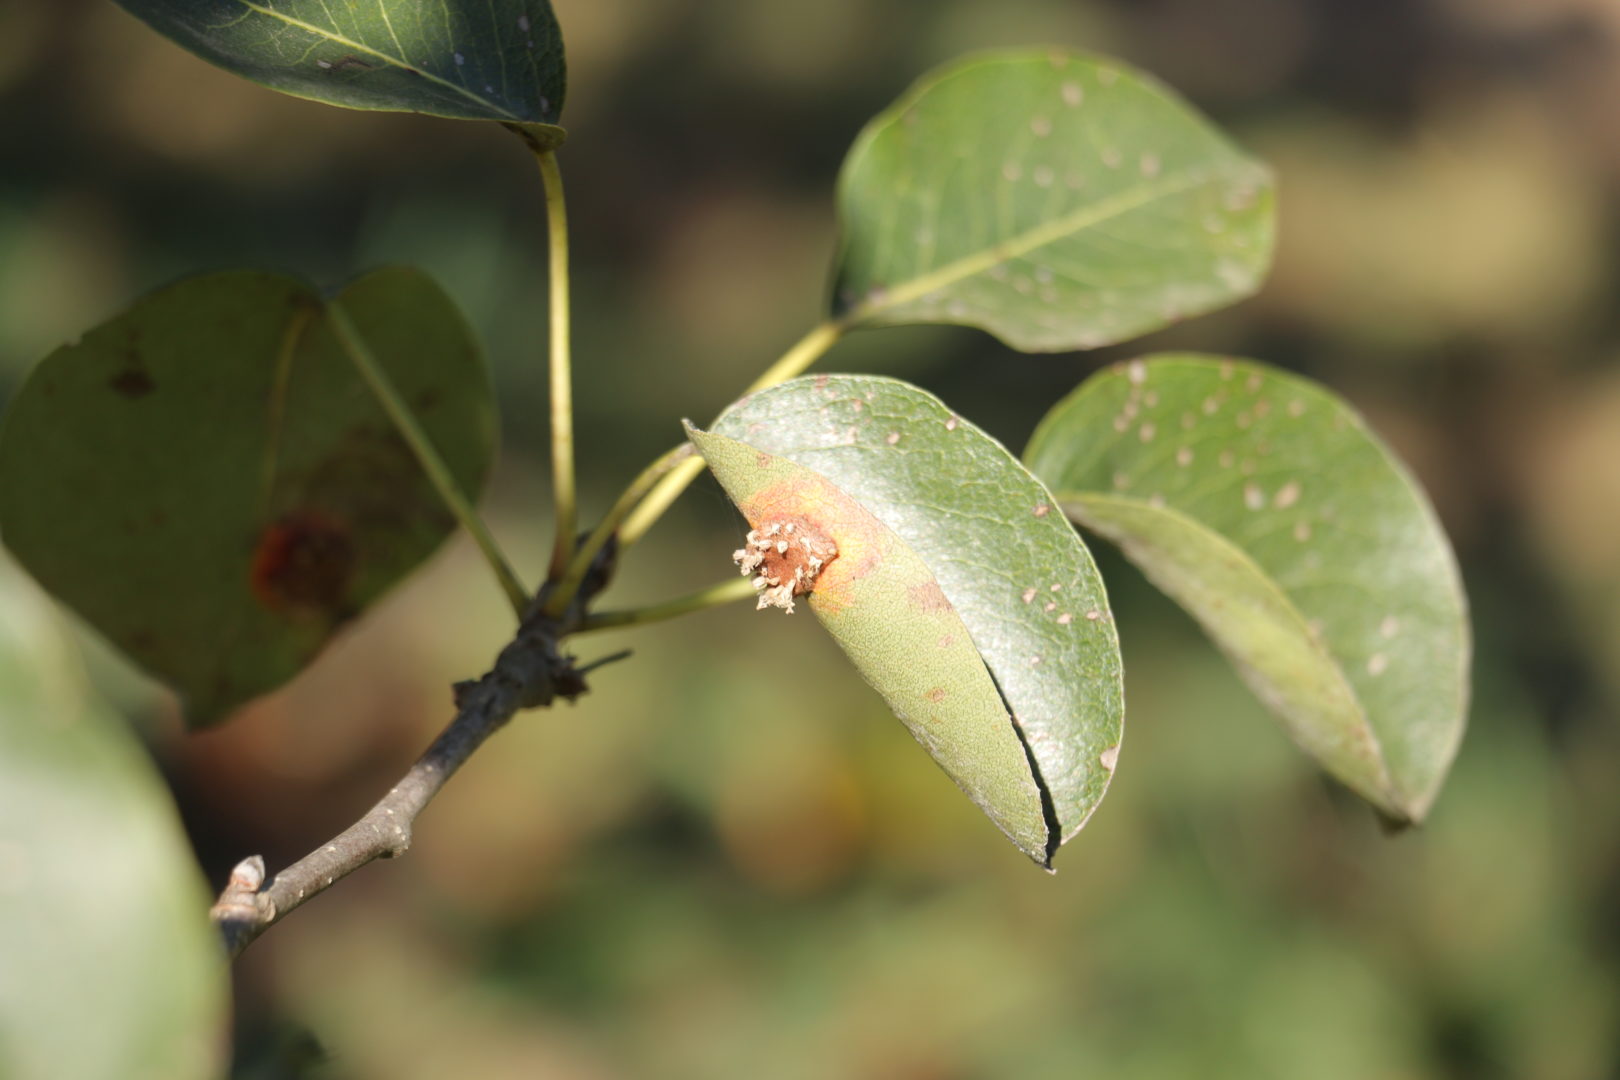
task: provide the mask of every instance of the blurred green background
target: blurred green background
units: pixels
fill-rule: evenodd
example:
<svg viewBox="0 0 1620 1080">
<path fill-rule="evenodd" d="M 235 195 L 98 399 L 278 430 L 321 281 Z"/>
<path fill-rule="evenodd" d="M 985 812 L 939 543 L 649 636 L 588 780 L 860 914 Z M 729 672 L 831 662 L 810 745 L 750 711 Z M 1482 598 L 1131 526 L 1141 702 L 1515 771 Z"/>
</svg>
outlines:
<svg viewBox="0 0 1620 1080">
<path fill-rule="evenodd" d="M 1133 345 L 1084 355 L 1023 357 L 970 330 L 896 330 L 857 335 L 822 364 L 916 380 L 1017 449 L 1046 408 L 1101 363 L 1157 347 L 1248 354 L 1321 379 L 1353 400 L 1425 480 L 1459 551 L 1479 639 L 1471 729 L 1429 825 L 1399 838 L 1314 772 L 1182 614 L 1100 544 L 1128 668 L 1128 740 L 1110 799 L 1047 877 L 1016 852 L 927 759 L 811 622 L 737 608 L 579 643 L 585 657 L 634 646 L 577 706 L 521 717 L 425 814 L 409 858 L 367 869 L 256 944 L 236 969 L 239 1076 L 606 1078 L 1533 1077 L 1557 1080 L 1620 1075 L 1620 725 L 1620 219 L 1620 9 L 1607 0 L 556 0 L 573 68 L 565 165 L 573 220 L 582 484 L 589 516 L 692 418 L 703 422 L 818 317 L 835 232 L 829 192 L 843 151 L 861 124 L 928 67 L 972 48 L 1047 41 L 1107 51 L 1155 71 L 1277 168 L 1283 209 L 1278 264 L 1261 298 Z M 385 261 L 421 264 L 444 282 L 485 336 L 501 393 L 508 446 L 486 509 L 531 580 L 542 569 L 549 528 L 544 457 L 544 229 L 537 176 L 519 144 L 494 127 L 333 110 L 276 95 L 209 68 L 101 0 L 9 0 L 0 24 L 0 396 L 50 349 L 175 276 L 238 264 L 290 269 L 327 285 Z M 499 595 L 459 540 L 357 626 L 297 683 L 206 735 L 182 736 L 172 702 L 83 634 L 95 684 L 148 735 L 214 882 L 251 851 L 282 866 L 369 807 L 449 715 L 449 682 L 480 673 L 510 628 Z M 620 607 L 679 594 L 727 575 L 741 520 L 704 481 L 636 552 L 607 601 Z"/>
</svg>

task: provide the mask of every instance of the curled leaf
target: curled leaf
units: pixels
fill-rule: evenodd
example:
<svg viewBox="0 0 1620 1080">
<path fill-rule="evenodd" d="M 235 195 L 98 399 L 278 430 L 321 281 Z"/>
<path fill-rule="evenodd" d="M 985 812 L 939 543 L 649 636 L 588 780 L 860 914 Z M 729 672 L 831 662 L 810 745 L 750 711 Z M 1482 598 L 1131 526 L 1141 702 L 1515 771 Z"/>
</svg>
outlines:
<svg viewBox="0 0 1620 1080">
<path fill-rule="evenodd" d="M 812 611 L 938 762 L 1025 853 L 1043 865 L 1084 824 L 1106 791 L 1119 750 L 1123 713 L 1118 647 L 1105 593 L 1089 554 L 1048 493 L 1006 450 L 931 396 L 905 383 L 874 377 L 821 376 L 798 379 L 742 400 L 725 413 L 708 433 L 692 431 L 693 441 L 755 531 L 791 523 L 831 539 L 836 550 L 805 597 Z"/>
<path fill-rule="evenodd" d="M 1345 402 L 1314 383 L 1247 361 L 1169 354 L 1116 366 L 1090 379 L 1045 417 L 1026 451 L 1026 461 L 1053 489 L 1068 514 L 1116 543 L 1155 583 L 1196 617 L 1262 700 L 1282 718 L 1295 740 L 1333 774 L 1394 819 L 1417 822 L 1426 815 L 1450 766 L 1465 725 L 1470 644 L 1465 601 L 1453 555 L 1429 503 L 1408 473 Z"/>
</svg>

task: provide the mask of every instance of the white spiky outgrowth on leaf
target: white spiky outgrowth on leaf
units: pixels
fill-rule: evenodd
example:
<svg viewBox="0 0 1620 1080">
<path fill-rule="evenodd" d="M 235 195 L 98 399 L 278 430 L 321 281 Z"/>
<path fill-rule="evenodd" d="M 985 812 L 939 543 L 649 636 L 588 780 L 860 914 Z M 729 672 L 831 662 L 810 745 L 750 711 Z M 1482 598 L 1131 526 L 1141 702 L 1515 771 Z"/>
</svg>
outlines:
<svg viewBox="0 0 1620 1080">
<path fill-rule="evenodd" d="M 791 614 L 794 609 L 794 597 L 810 592 L 822 570 L 837 554 L 837 544 L 813 529 L 795 522 L 769 521 L 750 531 L 745 539 L 745 547 L 734 552 L 733 557 L 743 575 L 753 575 L 752 585 L 760 592 L 757 608 L 778 607 Z"/>
</svg>

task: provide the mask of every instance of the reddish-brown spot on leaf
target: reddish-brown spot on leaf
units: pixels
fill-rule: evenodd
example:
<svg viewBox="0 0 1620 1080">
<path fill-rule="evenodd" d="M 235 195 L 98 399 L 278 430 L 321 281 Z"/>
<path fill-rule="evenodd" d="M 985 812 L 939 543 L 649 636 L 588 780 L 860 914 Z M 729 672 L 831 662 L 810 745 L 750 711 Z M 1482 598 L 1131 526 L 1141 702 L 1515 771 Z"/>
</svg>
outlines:
<svg viewBox="0 0 1620 1080">
<path fill-rule="evenodd" d="M 937 704 L 943 701 L 947 695 L 947 691 L 942 687 L 934 687 L 927 692 L 925 696 L 930 701 Z"/>
<path fill-rule="evenodd" d="M 936 581 L 930 580 L 921 584 L 911 586 L 908 590 L 908 597 L 913 605 L 923 611 L 933 613 L 943 612 L 952 610 L 952 606 Z"/>
<path fill-rule="evenodd" d="M 254 553 L 249 579 L 255 596 L 269 609 L 286 612 L 321 612 L 338 619 L 347 616 L 347 594 L 357 566 L 357 551 L 347 530 L 330 518 L 314 511 L 288 514 L 265 528 Z"/>
<path fill-rule="evenodd" d="M 143 370 L 131 367 L 121 371 L 109 380 L 108 384 L 115 392 L 129 399 L 137 399 L 145 396 L 155 390 L 155 384 L 149 375 Z"/>
<path fill-rule="evenodd" d="M 838 557 L 827 564 L 814 586 L 813 598 L 822 611 L 838 610 L 846 604 L 848 585 L 871 571 L 883 555 L 891 535 L 876 517 L 839 489 L 814 473 L 805 473 L 761 489 L 739 507 L 753 528 L 772 521 L 799 523 L 830 539 L 836 545 Z M 773 464 L 775 459 L 763 454 Z"/>
</svg>

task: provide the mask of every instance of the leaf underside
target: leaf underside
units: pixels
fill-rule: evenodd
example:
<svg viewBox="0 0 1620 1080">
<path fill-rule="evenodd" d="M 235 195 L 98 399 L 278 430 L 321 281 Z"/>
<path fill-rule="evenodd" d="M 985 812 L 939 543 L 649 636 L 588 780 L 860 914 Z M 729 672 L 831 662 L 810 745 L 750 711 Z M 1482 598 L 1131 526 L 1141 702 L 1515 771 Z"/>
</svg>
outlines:
<svg viewBox="0 0 1620 1080">
<path fill-rule="evenodd" d="M 312 660 L 334 633 L 440 545 L 456 525 L 331 332 L 322 295 L 295 278 L 259 272 L 229 272 L 190 279 L 158 291 L 40 363 L 15 397 L 0 436 L 0 536 L 35 578 L 145 669 L 183 694 L 192 724 L 208 723 L 292 677 Z M 437 286 L 416 271 L 392 267 L 349 284 L 337 297 L 468 493 L 480 491 L 495 449 L 494 408 L 481 354 L 460 314 Z"/>
<path fill-rule="evenodd" d="M 1346 784 L 1396 820 L 1421 821 L 1437 794 L 1465 728 L 1470 643 L 1464 596 L 1451 550 L 1428 501 L 1407 472 L 1345 403 L 1318 385 L 1251 362 L 1177 354 L 1139 360 L 1099 373 L 1051 411 L 1033 437 L 1024 457 L 1076 520 L 1116 542 L 1146 575 L 1193 614 L 1301 746 Z"/>
<path fill-rule="evenodd" d="M 564 133 L 557 127 L 566 91 L 566 67 L 560 30 L 547 0 L 440 0 L 432 5 L 414 0 L 374 0 L 365 4 L 329 3 L 324 0 L 118 0 L 123 7 L 161 33 L 209 62 L 251 81 L 291 95 L 346 108 L 414 112 L 450 118 L 501 122 L 521 128 L 546 146 L 560 143 Z"/>
<path fill-rule="evenodd" d="M 976 326 L 1027 352 L 1090 348 L 1124 340 L 1250 295 L 1269 267 L 1274 229 L 1271 175 L 1168 89 L 1115 61 L 1063 51 L 1020 51 L 971 57 L 927 76 L 861 132 L 840 176 L 838 201 L 843 232 L 833 299 L 834 315 L 856 326 L 944 322 Z"/>
<path fill-rule="evenodd" d="M 823 376 L 795 380 L 742 400 L 693 441 L 752 526 L 804 517 L 834 537 L 841 552 L 808 596 L 812 610 L 930 753 L 1026 854 L 1042 864 L 1084 824 L 1106 791 L 1118 752 L 1124 716 L 1118 648 L 1105 591 L 1087 551 L 1043 487 L 1005 449 L 925 392 L 895 380 L 857 376 Z M 934 673 L 940 664 L 956 677 L 995 691 L 969 696 Z"/>
</svg>

